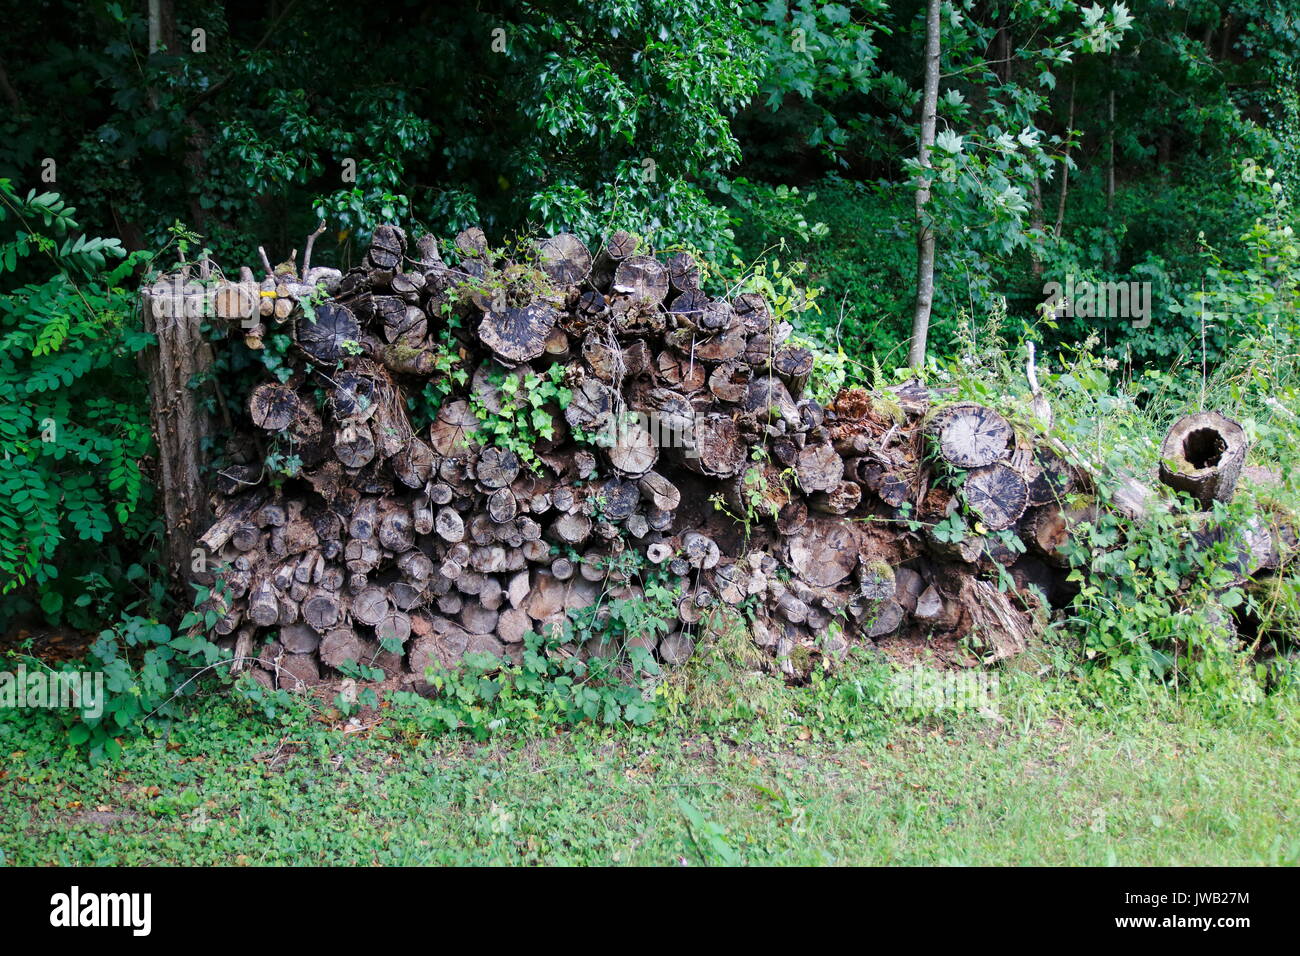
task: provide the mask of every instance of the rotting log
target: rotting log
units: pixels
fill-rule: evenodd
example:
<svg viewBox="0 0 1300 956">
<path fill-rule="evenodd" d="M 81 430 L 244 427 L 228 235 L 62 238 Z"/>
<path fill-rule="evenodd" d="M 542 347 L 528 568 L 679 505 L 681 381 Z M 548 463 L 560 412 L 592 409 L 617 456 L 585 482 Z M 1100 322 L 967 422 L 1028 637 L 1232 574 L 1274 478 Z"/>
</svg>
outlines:
<svg viewBox="0 0 1300 956">
<path fill-rule="evenodd" d="M 143 290 L 142 301 L 144 328 L 155 340 L 142 353 L 141 363 L 149 386 L 151 425 L 158 448 L 157 463 L 158 497 L 163 511 L 165 560 L 173 588 L 180 590 L 191 576 L 195 541 L 211 525 L 213 516 L 208 501 L 209 477 L 207 449 L 213 429 L 206 407 L 208 400 L 221 401 L 213 384 L 207 384 L 214 353 L 201 331 L 208 300 L 204 286 L 191 287 L 187 273 L 168 277 Z"/>
<path fill-rule="evenodd" d="M 1161 445 L 1159 471 L 1160 480 L 1169 487 L 1188 494 L 1197 501 L 1202 509 L 1208 510 L 1215 501 L 1226 502 L 1232 500 L 1245 460 L 1247 445 L 1245 433 L 1240 424 L 1215 411 L 1208 411 L 1185 416 L 1172 426 Z"/>
</svg>

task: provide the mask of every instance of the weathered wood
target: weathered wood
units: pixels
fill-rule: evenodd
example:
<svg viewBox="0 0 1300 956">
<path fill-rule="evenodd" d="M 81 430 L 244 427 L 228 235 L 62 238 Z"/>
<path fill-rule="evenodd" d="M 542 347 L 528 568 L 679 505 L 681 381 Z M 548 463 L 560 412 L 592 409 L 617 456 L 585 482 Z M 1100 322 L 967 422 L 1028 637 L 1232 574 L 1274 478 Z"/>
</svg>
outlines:
<svg viewBox="0 0 1300 956">
<path fill-rule="evenodd" d="M 843 478 L 844 470 L 844 462 L 830 444 L 812 444 L 804 447 L 797 455 L 795 469 L 800 487 L 805 493 L 820 492 L 831 492 L 838 488 Z"/>
<path fill-rule="evenodd" d="M 667 262 L 670 289 L 677 293 L 685 293 L 699 288 L 700 276 L 700 270 L 693 256 L 686 252 L 679 252 L 670 257 Z"/>
<path fill-rule="evenodd" d="M 533 620 L 525 610 L 512 607 L 501 612 L 498 618 L 496 626 L 496 636 L 503 642 L 507 644 L 517 644 L 522 642 L 526 634 L 535 630 Z"/>
<path fill-rule="evenodd" d="M 913 616 L 918 620 L 924 622 L 932 622 L 939 618 L 944 609 L 944 602 L 940 592 L 932 585 L 928 585 L 916 599 L 916 604 L 912 611 Z"/>
<path fill-rule="evenodd" d="M 487 608 L 478 602 L 472 602 L 465 605 L 461 612 L 461 624 L 470 634 L 492 634 L 496 629 L 499 618 L 498 612 Z"/>
<path fill-rule="evenodd" d="M 645 500 L 651 507 L 668 512 L 676 511 L 681 502 L 681 493 L 679 488 L 663 475 L 651 470 L 642 475 L 637 482 L 641 494 Z"/>
<path fill-rule="evenodd" d="M 659 377 L 669 387 L 689 393 L 704 387 L 707 379 L 707 370 L 702 361 L 696 360 L 693 355 L 683 355 L 669 351 L 664 351 L 659 354 L 656 360 L 656 366 Z"/>
<path fill-rule="evenodd" d="M 483 487 L 490 490 L 504 489 L 514 481 L 519 472 L 520 462 L 515 452 L 487 446 L 480 454 L 474 466 L 476 478 Z"/>
<path fill-rule="evenodd" d="M 707 338 L 696 340 L 693 346 L 693 356 L 698 360 L 709 362 L 724 362 L 740 358 L 748 344 L 742 329 L 733 327 Z M 706 311 L 701 321 L 709 321 L 711 317 L 719 317 L 723 314 L 716 311 Z"/>
<path fill-rule="evenodd" d="M 382 588 L 375 586 L 368 586 L 355 595 L 352 600 L 350 608 L 350 613 L 354 621 L 370 626 L 374 626 L 380 623 L 390 608 L 387 595 Z"/>
<path fill-rule="evenodd" d="M 695 648 L 695 642 L 690 636 L 682 632 L 676 632 L 666 636 L 660 640 L 658 649 L 661 660 L 669 666 L 679 666 L 683 664 L 693 655 Z"/>
<path fill-rule="evenodd" d="M 487 312 L 478 328 L 479 337 L 499 359 L 511 363 L 527 362 L 544 355 L 548 335 L 555 326 L 558 314 L 549 305 L 538 304 L 519 308 L 506 308 L 501 311 Z"/>
<path fill-rule="evenodd" d="M 248 404 L 251 419 L 255 425 L 269 431 L 280 431 L 286 429 L 300 415 L 301 403 L 295 391 L 287 385 L 276 383 L 266 383 L 256 387 L 250 395 Z"/>
<path fill-rule="evenodd" d="M 720 556 L 720 550 L 715 540 L 707 535 L 692 531 L 686 533 L 682 539 L 682 551 L 691 567 L 702 570 L 709 570 L 717 566 Z"/>
<path fill-rule="evenodd" d="M 608 315 L 608 304 L 604 296 L 599 291 L 587 291 L 580 296 L 575 310 L 574 321 L 568 326 L 573 331 L 579 334 L 600 323 Z"/>
<path fill-rule="evenodd" d="M 752 332 L 764 332 L 769 330 L 772 320 L 772 316 L 767 303 L 761 294 L 752 292 L 739 295 L 732 302 L 734 312 L 741 320 L 747 331 Z"/>
<path fill-rule="evenodd" d="M 793 398 L 798 399 L 802 393 L 813 371 L 814 365 L 814 356 L 811 350 L 804 347 L 786 346 L 776 353 L 772 362 L 772 368 L 781 378 Z"/>
<path fill-rule="evenodd" d="M 434 461 L 432 449 L 422 440 L 412 437 L 401 451 L 392 456 L 391 465 L 394 474 L 402 484 L 411 489 L 421 489 L 428 483 L 433 471 Z"/>
<path fill-rule="evenodd" d="M 752 378 L 742 405 L 743 410 L 754 415 L 757 420 L 766 424 L 784 422 L 788 426 L 798 426 L 801 420 L 798 408 L 785 385 L 780 379 L 767 375 L 761 375 Z"/>
<path fill-rule="evenodd" d="M 374 652 L 374 648 L 368 647 L 366 642 L 350 628 L 335 628 L 325 634 L 319 645 L 319 651 L 322 662 L 337 670 L 343 668 L 349 661 L 357 663 L 367 662 Z"/>
<path fill-rule="evenodd" d="M 600 291 L 609 291 L 617 266 L 624 260 L 636 253 L 640 241 L 634 236 L 622 229 L 610 235 L 594 258 L 591 276 L 591 283 Z"/>
<path fill-rule="evenodd" d="M 735 423 L 730 417 L 715 412 L 696 417 L 692 445 L 681 452 L 681 460 L 687 467 L 714 478 L 726 478 L 736 475 L 745 465 L 747 458 L 746 448 Z"/>
<path fill-rule="evenodd" d="M 374 270 L 385 271 L 395 271 L 401 268 L 407 248 L 407 238 L 403 229 L 391 224 L 383 224 L 375 228 L 365 258 L 367 267 Z"/>
<path fill-rule="evenodd" d="M 613 276 L 612 291 L 628 296 L 638 305 L 655 305 L 663 301 L 669 290 L 669 273 L 667 268 L 655 258 L 648 256 L 629 256 L 618 263 Z"/>
<path fill-rule="evenodd" d="M 803 530 L 809 517 L 809 510 L 807 505 L 803 500 L 794 499 L 779 507 L 776 518 L 776 526 L 779 533 L 784 536 L 795 535 Z"/>
<path fill-rule="evenodd" d="M 990 465 L 1006 456 L 1014 434 L 1008 422 L 997 412 L 982 405 L 966 402 L 946 406 L 935 413 L 928 425 L 927 432 L 942 459 L 956 468 L 967 469 Z"/>
<path fill-rule="evenodd" d="M 335 439 L 334 447 L 335 455 L 342 464 L 349 468 L 361 468 L 375 458 L 376 449 L 374 440 L 369 428 L 363 424 L 349 424 L 339 431 Z"/>
<path fill-rule="evenodd" d="M 151 427 L 158 445 L 157 462 L 158 499 L 163 516 L 165 561 L 173 585 L 179 589 L 189 577 L 195 543 L 212 523 L 206 476 L 212 427 L 206 404 L 216 396 L 209 374 L 213 359 L 212 349 L 202 334 L 201 298 L 186 297 L 188 275 L 170 276 L 142 292 L 144 329 L 154 337 L 141 356 L 141 364 L 149 387 Z M 210 554 L 216 551 L 204 544 Z"/>
<path fill-rule="evenodd" d="M 668 306 L 668 320 L 679 329 L 689 329 L 697 333 L 710 299 L 707 295 L 698 289 L 684 289 L 672 302 L 672 306 Z"/>
<path fill-rule="evenodd" d="M 318 632 L 324 632 L 336 625 L 341 617 L 341 606 L 338 594 L 324 589 L 316 589 L 303 600 L 301 607 L 302 620 Z"/>
<path fill-rule="evenodd" d="M 268 579 L 263 579 L 254 582 L 248 593 L 247 602 L 247 616 L 250 621 L 260 626 L 269 626 L 277 623 L 280 613 L 278 593 Z"/>
<path fill-rule="evenodd" d="M 624 477 L 635 478 L 645 475 L 657 463 L 659 453 L 655 438 L 634 417 L 624 416 L 615 424 L 612 443 L 605 451 L 607 460 L 616 473 Z"/>
<path fill-rule="evenodd" d="M 1029 487 L 1029 507 L 1058 503 L 1076 487 L 1075 471 L 1064 458 L 1048 446 L 1041 446 L 1034 449 L 1031 457 L 1032 467 L 1023 472 Z"/>
<path fill-rule="evenodd" d="M 283 270 L 259 284 L 249 273 L 223 301 L 225 312 L 254 312 L 256 348 L 272 322 L 290 321 L 296 341 L 286 381 L 267 378 L 246 395 L 252 429 L 231 439 L 217 483 L 221 515 L 203 542 L 210 568 L 195 571 L 196 583 L 227 586 L 205 603 L 225 648 L 249 647 L 279 632 L 272 660 L 286 658 L 310 682 L 359 653 L 423 690 L 427 664 L 456 668 L 468 652 L 520 658 L 528 630 L 554 635 L 572 610 L 591 608 L 597 630 L 609 624 L 618 600 L 636 600 L 659 574 L 679 586 L 668 637 L 647 626 L 616 649 L 598 640 L 558 650 L 587 660 L 640 646 L 670 665 L 686 659 L 722 612 L 754 618 L 754 639 L 786 676 L 806 679 L 815 660 L 833 666 L 855 642 L 931 640 L 941 657 L 997 661 L 1030 645 L 1039 604 L 1069 601 L 1071 586 L 1062 573 L 1064 542 L 1094 506 L 1071 492 L 1076 483 L 1134 521 L 1164 506 L 1136 475 L 1107 476 L 1058 440 L 1014 432 L 999 411 L 954 397 L 914 381 L 879 392 L 850 388 L 824 405 L 805 396 L 816 360 L 757 293 L 717 300 L 699 289 L 699 267 L 686 252 L 656 260 L 626 234 L 612 235 L 594 259 L 573 235 L 542 240 L 520 263 L 489 250 L 481 229 L 457 237 L 458 264 L 448 267 L 428 236 L 410 248 L 400 230 L 382 229 L 360 265 L 332 278 L 334 297 L 309 308 L 319 294 Z M 1277 568 L 1296 545 L 1294 534 L 1267 520 L 1233 538 L 1238 575 Z M 527 431 L 542 433 L 524 464 L 487 417 L 528 414 Z M 555 377 L 560 400 L 519 414 L 510 400 L 539 374 Z M 293 477 L 267 473 L 267 436 L 302 461 Z M 1202 548 L 1228 540 L 1186 516 L 1186 533 Z M 444 396 L 426 433 L 410 426 L 432 394 Z M 1218 445 L 1198 438 L 1182 450 L 1210 468 Z M 1000 598 L 987 591 L 1006 571 L 1016 586 Z M 950 518 L 960 513 L 969 530 L 957 541 Z M 1028 554 L 1001 532 L 1014 529 L 1026 542 Z"/>
<path fill-rule="evenodd" d="M 434 350 L 412 346 L 403 342 L 387 344 L 367 340 L 363 343 L 368 354 L 390 371 L 399 375 L 422 377 L 428 377 L 435 371 L 437 364 L 437 356 Z"/>
<path fill-rule="evenodd" d="M 406 508 L 399 505 L 389 505 L 381 517 L 377 536 L 380 543 L 391 552 L 400 553 L 407 551 L 414 547 L 415 539 L 415 531 L 412 523 L 410 511 Z"/>
<path fill-rule="evenodd" d="M 965 581 L 962 591 L 962 604 L 970 610 L 971 623 L 966 642 L 980 654 L 983 663 L 1003 661 L 1022 653 L 1037 642 L 1045 625 L 1045 617 L 1036 609 L 1026 608 L 1014 594 L 1000 591 L 994 583 L 971 577 Z"/>
<path fill-rule="evenodd" d="M 592 256 L 582 241 L 572 234 L 565 233 L 543 240 L 538 247 L 540 267 L 552 281 L 562 288 L 577 285 L 587 279 L 592 269 Z"/>
<path fill-rule="evenodd" d="M 1070 522 L 1065 509 L 1059 505 L 1045 505 L 1027 510 L 1022 520 L 1020 533 L 1022 538 L 1031 549 L 1043 557 L 1054 561 L 1058 559 L 1060 550 L 1068 539 L 1070 530 Z"/>
<path fill-rule="evenodd" d="M 421 583 L 428 581 L 435 571 L 434 561 L 426 554 L 419 550 L 410 550 L 397 556 L 396 565 L 407 580 L 412 582 Z"/>
<path fill-rule="evenodd" d="M 895 633 L 901 625 L 904 619 L 904 611 L 902 607 L 896 600 L 887 599 L 873 605 L 865 614 L 863 623 L 868 637 L 872 639 L 878 639 Z"/>
<path fill-rule="evenodd" d="M 561 515 L 550 526 L 551 533 L 557 540 L 570 545 L 576 545 L 581 544 L 589 538 L 592 531 L 592 522 L 588 516 L 578 513 Z"/>
<path fill-rule="evenodd" d="M 277 685 L 283 689 L 298 691 L 319 683 L 321 678 L 318 660 L 316 654 L 306 653 L 302 654 L 284 653 L 277 659 L 275 668 Z"/>
<path fill-rule="evenodd" d="M 623 522 L 634 513 L 641 500 L 638 484 L 634 481 L 612 477 L 601 484 L 597 496 L 601 514 L 610 521 Z"/>
<path fill-rule="evenodd" d="M 486 236 L 480 227 L 474 226 L 461 231 L 454 239 L 454 246 L 460 257 L 460 269 L 477 278 L 483 278 L 490 266 Z"/>
<path fill-rule="evenodd" d="M 830 587 L 838 584 L 849 576 L 858 562 L 859 536 L 852 525 L 829 518 L 819 516 L 808 518 L 802 530 L 786 538 L 785 559 L 787 566 L 804 581 L 816 587 Z"/>
<path fill-rule="evenodd" d="M 1209 510 L 1215 501 L 1231 501 L 1249 448 L 1245 433 L 1238 423 L 1213 410 L 1185 416 L 1172 426 L 1161 445 L 1159 475 L 1161 482 L 1173 489 L 1187 493 L 1204 509 Z"/>
<path fill-rule="evenodd" d="M 376 317 L 382 324 L 382 335 L 386 342 L 419 348 L 425 339 L 428 331 L 427 317 L 421 309 L 407 303 L 399 296 L 376 296 L 373 301 Z"/>
<path fill-rule="evenodd" d="M 470 450 L 471 435 L 480 424 L 467 401 L 458 399 L 442 404 L 430 428 L 430 444 L 436 453 L 445 458 L 451 458 L 467 454 Z"/>
<path fill-rule="evenodd" d="M 333 301 L 327 301 L 299 315 L 295 325 L 295 339 L 298 346 L 311 361 L 323 367 L 334 367 L 350 354 L 353 347 L 359 347 L 361 332 L 356 316 L 346 305 Z"/>
<path fill-rule="evenodd" d="M 489 518 L 495 523 L 505 523 L 511 521 L 517 514 L 517 503 L 514 495 L 510 488 L 502 487 L 493 492 L 488 498 L 486 507 Z"/>
<path fill-rule="evenodd" d="M 992 531 L 1004 530 L 1013 526 L 1025 511 L 1029 498 L 1029 489 L 1023 477 L 1008 464 L 998 462 L 971 470 L 962 486 L 962 494 L 968 507 L 986 529 Z"/>
</svg>

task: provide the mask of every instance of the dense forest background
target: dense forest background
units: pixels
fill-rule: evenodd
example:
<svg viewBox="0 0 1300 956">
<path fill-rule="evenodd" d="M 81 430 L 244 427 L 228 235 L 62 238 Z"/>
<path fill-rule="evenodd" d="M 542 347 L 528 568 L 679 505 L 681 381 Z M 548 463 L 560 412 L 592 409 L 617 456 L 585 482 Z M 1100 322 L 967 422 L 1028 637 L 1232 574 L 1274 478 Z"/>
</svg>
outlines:
<svg viewBox="0 0 1300 956">
<path fill-rule="evenodd" d="M 532 232 L 574 231 L 593 247 L 617 227 L 705 254 L 716 266 L 714 282 L 758 262 L 820 296 L 801 299 L 800 331 L 842 375 L 866 381 L 904 366 L 917 286 L 917 229 L 932 232 L 937 252 L 929 366 L 964 363 L 976 326 L 994 342 L 1036 338 L 1045 370 L 1083 349 L 1098 359 L 1090 381 L 1077 374 L 1062 386 L 1101 392 L 1123 379 L 1126 398 L 1093 401 L 1102 416 L 1121 406 L 1186 407 L 1215 371 L 1232 397 L 1254 386 L 1260 447 L 1285 447 L 1287 432 L 1268 426 L 1267 407 L 1300 408 L 1289 376 L 1295 350 L 1290 309 L 1300 272 L 1292 203 L 1300 183 L 1300 21 L 1290 3 L 1270 0 L 1137 0 L 1105 6 L 1068 0 L 951 0 L 937 4 L 940 46 L 934 146 L 920 157 L 928 0 L 636 2 L 270 2 L 43 0 L 7 17 L 0 62 L 0 388 L 13 395 L 0 419 L 0 626 L 33 615 L 91 630 L 125 613 L 156 614 L 165 593 L 154 563 L 160 530 L 152 497 L 148 399 L 136 359 L 147 343 L 134 292 L 145 272 L 206 251 L 226 269 L 287 258 L 324 219 L 314 261 L 346 267 L 359 259 L 376 224 L 394 220 L 444 238 L 479 223 L 495 245 Z M 1150 315 L 1140 317 L 1043 311 L 1047 283 L 1149 283 Z M 275 357 L 223 352 L 216 375 Z M 1271 369 L 1266 388 L 1250 376 Z"/>
<path fill-rule="evenodd" d="M 926 6 L 924 0 L 675 4 L 666 2 L 377 4 L 157 2 L 152 54 L 148 3 L 35 3 L 11 21 L 0 57 L 0 176 L 74 202 L 88 234 L 119 238 L 126 249 L 157 250 L 179 219 L 228 264 L 254 263 L 257 243 L 284 258 L 323 217 L 336 241 L 320 243 L 320 261 L 352 262 L 376 222 L 399 218 L 443 235 L 479 223 L 498 241 L 518 231 L 571 229 L 592 240 L 619 226 L 650 233 L 661 246 L 683 241 L 721 257 L 752 256 L 782 238 L 793 242 L 832 302 L 844 301 L 846 338 L 888 355 L 905 336 L 914 284 L 914 193 Z M 1154 313 L 1147 329 L 1119 319 L 1065 323 L 1063 337 L 1096 333 L 1144 363 L 1170 359 L 1186 347 L 1208 267 L 1247 268 L 1242 237 L 1259 221 L 1274 223 L 1296 183 L 1298 24 L 1288 5 L 1257 0 L 1147 0 L 1105 7 L 1066 0 L 944 3 L 934 216 L 939 273 L 934 344 L 942 353 L 959 310 L 988 311 L 995 296 L 1006 296 L 1012 316 L 1032 316 L 1046 276 L 1150 281 Z M 1222 350 L 1233 328 L 1216 323 L 1211 346 Z"/>
</svg>

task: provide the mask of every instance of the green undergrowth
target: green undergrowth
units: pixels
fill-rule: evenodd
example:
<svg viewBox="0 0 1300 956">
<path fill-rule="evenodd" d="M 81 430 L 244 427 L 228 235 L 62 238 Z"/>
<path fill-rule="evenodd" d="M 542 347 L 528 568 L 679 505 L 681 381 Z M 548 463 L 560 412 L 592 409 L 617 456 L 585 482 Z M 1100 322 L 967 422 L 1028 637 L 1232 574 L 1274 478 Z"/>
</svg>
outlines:
<svg viewBox="0 0 1300 956">
<path fill-rule="evenodd" d="M 1070 649 L 1070 666 L 1119 694 L 1145 693 L 1148 682 L 1191 690 L 1216 706 L 1230 707 L 1263 695 L 1294 653 L 1300 619 L 1297 615 L 1295 558 L 1284 551 L 1282 566 L 1253 580 L 1240 573 L 1247 532 L 1272 527 L 1286 537 L 1300 517 L 1300 484 L 1290 464 L 1300 440 L 1300 368 L 1297 329 L 1281 322 L 1261 328 L 1256 338 L 1242 342 L 1215 368 L 1187 362 L 1160 372 L 1139 372 L 1100 352 L 1095 335 L 1067 350 L 1036 351 L 1033 374 L 1040 388 L 1036 407 L 1028 373 L 1032 343 L 1043 339 L 1043 326 L 1026 327 L 1016 340 L 1005 337 L 1006 315 L 997 309 L 978 324 L 964 317 L 957 330 L 958 354 L 951 362 L 930 364 L 928 382 L 952 390 L 954 398 L 979 401 L 1000 409 L 1020 434 L 1045 442 L 1082 468 L 1079 490 L 1066 497 L 1067 508 L 1094 508 L 1093 517 L 1077 524 L 1065 549 L 1080 595 L 1050 625 L 1061 647 Z M 1247 464 L 1264 470 L 1244 475 L 1231 503 L 1218 503 L 1208 512 L 1164 489 L 1156 478 L 1162 438 L 1179 417 L 1200 410 L 1216 410 L 1241 424 L 1250 445 Z M 1149 491 L 1144 517 L 1135 520 L 1117 502 L 1134 484 Z M 871 383 L 888 384 L 878 369 Z"/>
<path fill-rule="evenodd" d="M 1164 690 L 1117 704 L 1086 699 L 1075 679 L 1006 673 L 990 709 L 919 716 L 885 708 L 863 690 L 866 671 L 798 688 L 766 687 L 760 716 L 719 721 L 702 711 L 653 728 L 602 728 L 589 724 L 560 735 L 549 724 L 485 741 L 425 732 L 389 710 L 351 733 L 297 701 L 268 721 L 250 720 L 248 709 L 229 697 L 207 696 L 166 733 L 128 750 L 117 764 L 88 768 L 51 721 L 0 719 L 0 861 L 11 864 L 530 864 L 679 865 L 794 864 L 1294 864 L 1300 861 L 1297 702 L 1292 691 L 1231 715 L 1207 715 L 1193 697 Z"/>
</svg>

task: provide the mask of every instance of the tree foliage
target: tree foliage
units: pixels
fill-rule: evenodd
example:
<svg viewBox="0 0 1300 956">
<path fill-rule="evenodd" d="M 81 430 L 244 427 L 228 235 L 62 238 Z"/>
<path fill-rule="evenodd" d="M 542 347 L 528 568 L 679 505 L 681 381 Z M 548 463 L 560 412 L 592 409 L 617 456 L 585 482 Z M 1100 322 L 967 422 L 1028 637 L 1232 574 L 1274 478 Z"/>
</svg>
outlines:
<svg viewBox="0 0 1300 956">
<path fill-rule="evenodd" d="M 727 240 L 728 214 L 705 193 L 741 157 L 731 118 L 756 93 L 761 61 L 738 4 L 722 0 L 683 5 L 668 0 L 465 4 L 387 3 L 364 13 L 350 3 L 289 3 L 235 19 L 220 3 L 176 3 L 168 48 L 148 56 L 145 17 L 116 3 L 43 3 L 42 21 L 60 18 L 79 49 L 33 31 L 31 54 L 8 53 L 21 114 L 44 118 L 38 130 L 12 124 L 18 141 L 0 151 L 0 171 L 32 178 L 43 155 L 59 161 L 61 179 L 75 177 L 99 215 L 142 245 L 157 245 L 178 214 L 211 238 L 217 252 L 248 259 L 254 235 L 287 253 L 319 214 L 335 226 L 345 258 L 378 221 L 418 221 L 443 232 L 477 222 L 498 233 L 532 225 L 548 230 L 575 229 L 589 236 L 623 224 L 658 234 L 665 243 L 689 236 L 708 244 Z M 194 30 L 203 30 L 204 52 L 193 52 Z"/>
<path fill-rule="evenodd" d="M 54 193 L 19 195 L 7 180 L 0 180 L 0 391 L 7 395 L 5 416 L 0 416 L 0 592 L 8 595 L 0 622 L 23 608 L 25 596 L 11 593 L 33 584 L 43 611 L 55 620 L 65 613 L 87 622 L 97 595 L 136 581 L 147 597 L 150 593 L 139 558 L 123 559 L 119 548 L 129 542 L 136 553 L 153 530 L 145 505 L 151 493 L 141 466 L 151 450 L 146 393 L 133 361 L 149 340 L 132 315 L 133 296 L 124 287 L 143 254 L 127 255 L 117 240 L 82 235 L 75 210 Z"/>
</svg>

